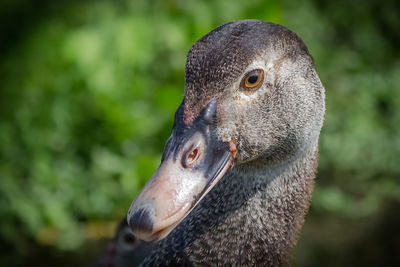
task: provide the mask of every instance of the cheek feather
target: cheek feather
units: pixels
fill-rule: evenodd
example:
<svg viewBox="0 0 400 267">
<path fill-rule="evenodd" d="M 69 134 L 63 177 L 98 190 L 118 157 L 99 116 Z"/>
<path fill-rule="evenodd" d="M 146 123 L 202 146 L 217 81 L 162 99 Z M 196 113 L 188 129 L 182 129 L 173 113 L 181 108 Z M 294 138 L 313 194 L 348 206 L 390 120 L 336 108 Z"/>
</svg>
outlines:
<svg viewBox="0 0 400 267">
<path fill-rule="evenodd" d="M 193 122 L 195 118 L 195 116 L 194 112 L 193 112 L 189 109 L 185 109 L 184 116 L 184 124 L 187 125 L 191 125 Z"/>
</svg>

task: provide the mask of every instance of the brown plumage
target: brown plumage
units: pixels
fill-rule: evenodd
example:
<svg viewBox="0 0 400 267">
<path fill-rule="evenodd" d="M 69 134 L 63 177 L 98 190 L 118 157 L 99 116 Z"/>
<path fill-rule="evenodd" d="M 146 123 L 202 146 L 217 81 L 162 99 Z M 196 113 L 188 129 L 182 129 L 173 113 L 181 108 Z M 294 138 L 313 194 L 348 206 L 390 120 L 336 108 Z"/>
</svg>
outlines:
<svg viewBox="0 0 400 267">
<path fill-rule="evenodd" d="M 289 252 L 295 243 L 309 205 L 318 162 L 318 140 L 324 114 L 324 89 L 314 68 L 313 61 L 305 45 L 297 35 L 282 26 L 258 20 L 244 20 L 226 24 L 218 27 L 197 41 L 189 51 L 186 67 L 185 95 L 182 103 L 176 114 L 172 134 L 166 146 L 160 167 L 132 205 L 128 215 L 128 221 L 134 233 L 149 241 L 162 239 L 143 263 L 144 266 L 172 266 L 179 265 L 202 266 L 281 266 L 287 261 Z M 242 85 L 247 74 L 256 69 L 264 73 L 262 84 L 255 90 L 243 90 Z M 233 157 L 232 146 L 236 149 Z"/>
</svg>

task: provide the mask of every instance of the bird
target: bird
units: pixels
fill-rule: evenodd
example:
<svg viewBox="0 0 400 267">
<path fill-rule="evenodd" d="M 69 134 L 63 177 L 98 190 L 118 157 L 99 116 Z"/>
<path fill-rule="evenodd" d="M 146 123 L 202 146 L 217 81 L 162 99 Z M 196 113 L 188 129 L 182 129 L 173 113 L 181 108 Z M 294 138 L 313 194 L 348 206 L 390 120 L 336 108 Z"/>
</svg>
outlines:
<svg viewBox="0 0 400 267">
<path fill-rule="evenodd" d="M 153 244 L 144 242 L 136 238 L 133 234 L 127 222 L 126 215 L 120 222 L 116 230 L 115 235 L 113 239 L 108 245 L 106 251 L 102 257 L 98 261 L 93 267 L 125 267 L 138 266 L 145 257 L 151 252 Z"/>
<path fill-rule="evenodd" d="M 316 71 L 313 59 L 303 41 L 298 35 L 281 25 L 259 20 L 238 20 L 221 25 L 199 39 L 190 49 L 187 55 L 183 99 L 176 112 L 170 136 L 166 143 L 159 167 L 130 206 L 127 216 L 127 221 L 133 233 L 138 239 L 154 243 L 154 247 L 141 263 L 142 266 L 282 266 L 288 264 L 291 250 L 295 245 L 309 207 L 318 165 L 318 144 L 325 113 L 325 89 Z"/>
</svg>

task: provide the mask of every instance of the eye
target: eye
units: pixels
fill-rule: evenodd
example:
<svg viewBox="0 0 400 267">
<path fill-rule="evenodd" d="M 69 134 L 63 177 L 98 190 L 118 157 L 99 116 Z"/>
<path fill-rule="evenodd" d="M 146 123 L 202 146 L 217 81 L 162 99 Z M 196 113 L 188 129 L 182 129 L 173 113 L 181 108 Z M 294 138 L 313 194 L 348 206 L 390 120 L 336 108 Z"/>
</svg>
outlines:
<svg viewBox="0 0 400 267">
<path fill-rule="evenodd" d="M 137 247 L 140 243 L 140 241 L 134 236 L 130 230 L 131 229 L 124 229 L 123 232 L 119 233 L 118 241 L 118 245 L 123 247 L 125 249 L 132 249 Z"/>
<path fill-rule="evenodd" d="M 123 238 L 123 239 L 125 243 L 125 244 L 130 245 L 136 244 L 135 243 L 136 239 L 133 234 L 129 233 L 125 233 L 125 234 Z"/>
<path fill-rule="evenodd" d="M 263 81 L 264 77 L 264 71 L 261 69 L 256 69 L 247 73 L 243 79 L 241 83 L 241 89 L 246 90 L 254 90 L 258 89 L 261 85 Z"/>
</svg>

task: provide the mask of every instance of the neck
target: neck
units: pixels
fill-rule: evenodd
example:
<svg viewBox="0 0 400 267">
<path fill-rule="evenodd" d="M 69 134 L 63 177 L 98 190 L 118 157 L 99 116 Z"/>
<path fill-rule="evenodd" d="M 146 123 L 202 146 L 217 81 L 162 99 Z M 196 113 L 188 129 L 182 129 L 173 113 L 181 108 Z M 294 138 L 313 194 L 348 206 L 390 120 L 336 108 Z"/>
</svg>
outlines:
<svg viewBox="0 0 400 267">
<path fill-rule="evenodd" d="M 317 164 L 317 144 L 311 150 L 293 159 L 290 163 L 272 168 L 256 168 L 247 166 L 238 166 L 229 171 L 225 176 L 180 225 L 164 240 L 158 243 L 157 247 L 147 259 L 144 265 L 168 265 L 181 264 L 200 265 L 209 264 L 214 265 L 252 266 L 256 265 L 269 266 L 281 266 L 285 264 L 289 251 L 293 247 L 309 206 Z"/>
</svg>

